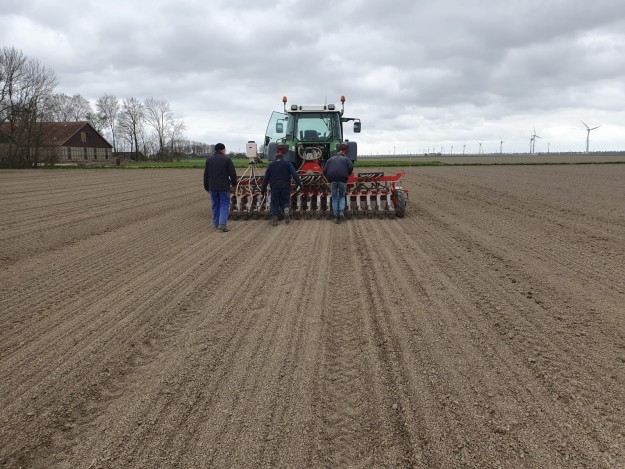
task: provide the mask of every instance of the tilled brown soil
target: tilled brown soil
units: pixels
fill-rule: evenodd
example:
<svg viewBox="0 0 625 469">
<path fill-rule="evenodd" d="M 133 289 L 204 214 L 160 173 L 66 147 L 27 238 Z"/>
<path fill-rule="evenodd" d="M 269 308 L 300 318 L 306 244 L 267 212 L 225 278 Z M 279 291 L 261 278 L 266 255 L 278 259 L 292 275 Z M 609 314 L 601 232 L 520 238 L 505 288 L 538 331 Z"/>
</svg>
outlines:
<svg viewBox="0 0 625 469">
<path fill-rule="evenodd" d="M 440 467 L 617 468 L 625 465 L 625 165 L 566 166 L 411 168 L 403 182 L 410 194 L 406 218 L 393 220 L 363 219 L 336 225 L 327 220 L 296 221 L 273 228 L 265 221 L 233 221 L 229 234 L 212 230 L 208 195 L 201 189 L 201 170 L 0 171 L 0 468 L 341 468 Z"/>
</svg>

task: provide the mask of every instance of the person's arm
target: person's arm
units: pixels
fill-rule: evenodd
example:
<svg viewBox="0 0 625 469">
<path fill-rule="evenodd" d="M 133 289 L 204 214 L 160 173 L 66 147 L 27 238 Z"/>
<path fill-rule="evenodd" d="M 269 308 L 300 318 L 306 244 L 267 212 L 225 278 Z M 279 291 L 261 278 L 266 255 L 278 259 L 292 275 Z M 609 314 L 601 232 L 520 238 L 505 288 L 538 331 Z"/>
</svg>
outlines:
<svg viewBox="0 0 625 469">
<path fill-rule="evenodd" d="M 289 162 L 289 170 L 291 175 L 295 181 L 297 186 L 300 188 L 302 187 L 302 181 L 296 170 L 291 162 Z"/>
<path fill-rule="evenodd" d="M 271 166 L 270 164 L 267 168 L 263 177 L 263 182 L 261 188 L 261 194 L 265 195 L 266 193 L 267 186 L 269 182 L 271 170 Z"/>
<path fill-rule="evenodd" d="M 232 186 L 236 186 L 238 181 L 237 182 L 237 177 L 236 170 L 233 163 L 231 159 L 229 159 L 228 162 L 228 170 L 230 179 Z"/>
<path fill-rule="evenodd" d="M 204 184 L 204 188 L 207 192 L 210 191 L 209 180 L 208 164 L 208 160 L 207 158 L 205 165 L 204 177 L 203 184 Z"/>
<path fill-rule="evenodd" d="M 348 175 L 351 175 L 352 171 L 353 173 L 354 166 L 353 162 L 348 158 L 347 160 L 348 162 Z"/>
</svg>

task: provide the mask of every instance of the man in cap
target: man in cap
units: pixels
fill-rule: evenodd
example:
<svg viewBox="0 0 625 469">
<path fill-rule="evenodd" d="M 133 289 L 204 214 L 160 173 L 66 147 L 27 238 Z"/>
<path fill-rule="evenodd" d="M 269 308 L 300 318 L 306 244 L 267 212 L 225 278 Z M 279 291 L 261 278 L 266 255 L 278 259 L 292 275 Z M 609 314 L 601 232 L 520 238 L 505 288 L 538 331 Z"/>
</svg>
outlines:
<svg viewBox="0 0 625 469">
<path fill-rule="evenodd" d="M 334 219 L 334 223 L 340 223 L 341 217 L 344 217 L 345 201 L 345 195 L 349 176 L 352 172 L 354 167 L 353 163 L 347 156 L 347 145 L 342 144 L 339 152 L 327 160 L 324 169 L 324 174 L 330 183 L 331 189 L 331 202 Z"/>
<path fill-rule="evenodd" d="M 301 190 L 302 182 L 300 177 L 291 162 L 284 160 L 282 152 L 278 152 L 275 157 L 274 161 L 268 166 L 263 177 L 263 183 L 261 189 L 261 193 L 264 197 L 268 185 L 270 185 L 271 191 L 271 200 L 270 200 L 272 220 L 272 225 L 277 226 L 279 217 L 283 212 L 285 221 L 288 224 L 290 220 L 290 198 L 291 178 L 293 178 L 297 186 L 297 191 Z"/>
<path fill-rule="evenodd" d="M 227 222 L 230 206 L 230 185 L 236 186 L 237 182 L 237 175 L 232 161 L 226 154 L 226 149 L 224 143 L 216 143 L 214 154 L 206 159 L 204 175 L 204 189 L 211 194 L 213 227 L 223 232 L 228 232 Z"/>
</svg>

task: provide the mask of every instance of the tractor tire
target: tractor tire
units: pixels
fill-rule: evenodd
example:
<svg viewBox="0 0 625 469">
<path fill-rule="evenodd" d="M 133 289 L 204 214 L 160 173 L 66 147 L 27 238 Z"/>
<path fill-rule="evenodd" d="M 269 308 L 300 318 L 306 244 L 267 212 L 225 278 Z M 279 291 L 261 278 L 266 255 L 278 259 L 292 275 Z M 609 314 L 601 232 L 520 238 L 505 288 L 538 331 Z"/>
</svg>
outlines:
<svg viewBox="0 0 625 469">
<path fill-rule="evenodd" d="M 406 195 L 402 189 L 396 189 L 395 194 L 395 198 L 396 202 L 395 211 L 397 218 L 404 218 L 405 214 L 406 200 Z"/>
</svg>

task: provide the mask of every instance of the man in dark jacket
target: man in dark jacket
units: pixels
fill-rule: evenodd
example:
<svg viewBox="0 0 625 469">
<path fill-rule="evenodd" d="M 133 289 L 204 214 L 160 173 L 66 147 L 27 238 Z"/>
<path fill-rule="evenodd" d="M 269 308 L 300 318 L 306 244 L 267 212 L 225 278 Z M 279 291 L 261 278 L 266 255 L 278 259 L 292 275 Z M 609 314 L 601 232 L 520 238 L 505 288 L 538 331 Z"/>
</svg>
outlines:
<svg viewBox="0 0 625 469">
<path fill-rule="evenodd" d="M 220 143 L 215 144 L 215 153 L 211 156 L 207 158 L 204 173 L 204 189 L 211 194 L 213 220 L 213 224 L 216 229 L 225 232 L 229 231 L 227 226 L 227 222 L 230 206 L 230 185 L 236 186 L 237 182 L 237 175 L 232 161 L 226 154 L 225 144 Z"/>
<path fill-rule="evenodd" d="M 330 183 L 331 189 L 331 201 L 334 218 L 334 223 L 340 223 L 340 218 L 344 216 L 345 202 L 345 195 L 349 176 L 352 172 L 354 167 L 353 162 L 346 156 L 347 146 L 342 144 L 340 152 L 327 160 L 324 169 L 324 174 Z"/>
<path fill-rule="evenodd" d="M 300 177 L 291 162 L 287 161 L 282 158 L 283 154 L 276 154 L 275 159 L 267 168 L 263 177 L 263 183 L 261 189 L 263 197 L 266 193 L 267 186 L 269 185 L 271 189 L 271 200 L 270 200 L 272 220 L 272 226 L 278 225 L 278 218 L 283 210 L 285 223 L 289 224 L 290 218 L 290 196 L 291 178 L 293 178 L 297 186 L 297 191 L 301 190 L 302 182 Z"/>
</svg>

